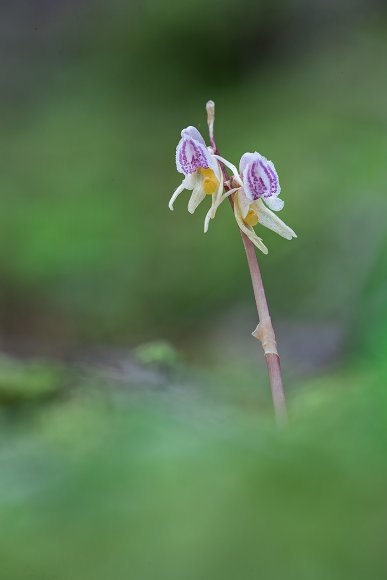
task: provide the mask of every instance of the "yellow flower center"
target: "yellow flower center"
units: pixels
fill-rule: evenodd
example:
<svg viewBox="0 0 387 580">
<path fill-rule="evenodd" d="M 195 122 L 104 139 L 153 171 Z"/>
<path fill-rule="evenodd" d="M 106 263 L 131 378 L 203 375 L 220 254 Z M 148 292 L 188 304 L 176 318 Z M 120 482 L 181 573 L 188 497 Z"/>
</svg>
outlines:
<svg viewBox="0 0 387 580">
<path fill-rule="evenodd" d="M 209 169 L 199 168 L 198 170 L 202 177 L 202 187 L 205 194 L 212 195 L 217 191 L 219 185 L 219 181 L 216 176 L 213 170 Z"/>
<path fill-rule="evenodd" d="M 249 210 L 249 211 L 244 219 L 244 221 L 247 225 L 252 226 L 258 225 L 257 224 L 259 220 L 258 217 L 258 214 L 253 210 Z"/>
</svg>

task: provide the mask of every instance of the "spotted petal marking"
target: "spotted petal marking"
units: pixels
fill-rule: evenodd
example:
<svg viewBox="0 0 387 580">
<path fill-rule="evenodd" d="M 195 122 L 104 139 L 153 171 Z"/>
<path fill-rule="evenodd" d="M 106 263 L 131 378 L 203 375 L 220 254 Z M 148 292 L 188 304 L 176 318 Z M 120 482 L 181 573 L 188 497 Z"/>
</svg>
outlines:
<svg viewBox="0 0 387 580">
<path fill-rule="evenodd" d="M 199 168 L 207 169 L 212 167 L 213 163 L 204 141 L 198 130 L 193 127 L 188 127 L 182 131 L 182 137 L 176 149 L 176 165 L 178 172 L 182 173 L 186 175 L 194 173 Z"/>
<path fill-rule="evenodd" d="M 256 200 L 262 197 L 266 198 L 275 197 L 280 194 L 280 188 L 278 176 L 273 163 L 260 154 L 256 152 L 246 154 L 241 158 L 240 167 L 244 183 L 245 193 L 250 200 Z"/>
</svg>

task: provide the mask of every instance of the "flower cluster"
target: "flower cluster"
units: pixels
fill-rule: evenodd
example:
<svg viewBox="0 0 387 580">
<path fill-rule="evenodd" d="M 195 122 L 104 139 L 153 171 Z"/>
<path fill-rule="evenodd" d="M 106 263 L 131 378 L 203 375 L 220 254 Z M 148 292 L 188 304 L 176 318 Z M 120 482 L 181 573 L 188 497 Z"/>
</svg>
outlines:
<svg viewBox="0 0 387 580">
<path fill-rule="evenodd" d="M 273 213 L 279 211 L 284 207 L 284 202 L 279 197 L 281 190 L 277 173 L 273 164 L 257 152 L 244 154 L 240 161 L 239 170 L 232 164 L 215 153 L 211 147 L 207 147 L 203 138 L 198 130 L 191 126 L 183 130 L 176 151 L 176 163 L 177 171 L 185 176 L 183 180 L 170 199 L 169 208 L 173 211 L 173 205 L 177 197 L 185 190 L 193 191 L 188 203 L 188 212 L 193 213 L 200 203 L 208 196 L 212 197 L 211 207 L 205 216 L 204 231 L 207 232 L 210 220 L 214 219 L 218 207 L 228 196 L 232 195 L 235 218 L 239 227 L 248 237 L 263 253 L 267 254 L 268 250 L 252 228 L 258 224 L 263 225 L 289 240 L 296 236 L 295 232 Z M 229 168 L 233 175 L 231 181 L 224 182 L 221 164 Z"/>
</svg>

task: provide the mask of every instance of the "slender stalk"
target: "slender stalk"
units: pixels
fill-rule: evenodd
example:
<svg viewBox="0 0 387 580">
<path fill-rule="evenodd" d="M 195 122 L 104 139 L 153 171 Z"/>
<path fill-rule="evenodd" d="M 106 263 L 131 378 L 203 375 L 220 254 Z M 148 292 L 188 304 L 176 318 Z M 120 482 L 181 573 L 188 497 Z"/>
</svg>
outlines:
<svg viewBox="0 0 387 580">
<path fill-rule="evenodd" d="M 248 237 L 240 230 L 250 272 L 255 299 L 259 320 L 259 324 L 256 331 L 253 335 L 260 340 L 264 351 L 271 389 L 273 403 L 276 419 L 280 422 L 286 422 L 287 418 L 287 410 L 280 363 L 280 358 L 277 352 L 274 332 L 272 324 L 268 305 L 264 289 L 263 282 L 254 245 Z M 209 101 L 206 106 L 210 140 L 211 146 L 216 154 L 220 154 L 215 142 L 214 135 L 215 105 L 213 101 Z M 228 182 L 229 178 L 225 166 L 220 162 L 222 172 L 224 177 L 225 189 L 230 191 L 231 187 Z M 231 195 L 229 199 L 232 207 L 233 205 L 233 196 Z"/>
</svg>

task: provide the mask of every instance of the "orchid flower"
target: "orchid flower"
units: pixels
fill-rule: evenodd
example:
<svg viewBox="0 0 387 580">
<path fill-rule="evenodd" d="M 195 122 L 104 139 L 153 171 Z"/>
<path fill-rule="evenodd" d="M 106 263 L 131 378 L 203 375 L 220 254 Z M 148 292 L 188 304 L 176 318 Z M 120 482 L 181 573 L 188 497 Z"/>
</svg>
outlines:
<svg viewBox="0 0 387 580">
<path fill-rule="evenodd" d="M 186 189 L 192 191 L 188 204 L 188 212 L 193 213 L 201 202 L 205 199 L 207 195 L 212 196 L 212 202 L 211 207 L 206 216 L 205 220 L 204 231 L 208 230 L 209 221 L 215 217 L 217 208 L 220 204 L 223 191 L 223 175 L 218 161 L 211 148 L 206 146 L 204 139 L 198 130 L 191 126 L 184 129 L 181 133 L 181 139 L 177 146 L 176 153 L 176 165 L 177 171 L 185 176 L 182 182 L 173 194 L 169 202 L 169 208 L 173 211 L 173 205 L 178 196 Z"/>
<path fill-rule="evenodd" d="M 270 210 L 279 211 L 284 207 L 284 201 L 278 198 L 281 191 L 278 176 L 273 163 L 260 154 L 256 153 L 245 153 L 240 160 L 239 174 L 235 167 L 225 160 L 216 156 L 220 160 L 232 171 L 237 186 L 229 191 L 219 198 L 219 206 L 229 195 L 234 194 L 233 200 L 235 217 L 239 227 L 262 253 L 267 254 L 268 250 L 261 239 L 255 233 L 253 226 L 260 224 L 272 230 L 288 240 L 297 237 L 294 231 L 290 228 Z"/>
</svg>

